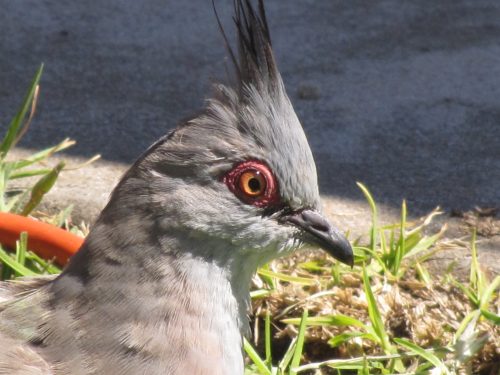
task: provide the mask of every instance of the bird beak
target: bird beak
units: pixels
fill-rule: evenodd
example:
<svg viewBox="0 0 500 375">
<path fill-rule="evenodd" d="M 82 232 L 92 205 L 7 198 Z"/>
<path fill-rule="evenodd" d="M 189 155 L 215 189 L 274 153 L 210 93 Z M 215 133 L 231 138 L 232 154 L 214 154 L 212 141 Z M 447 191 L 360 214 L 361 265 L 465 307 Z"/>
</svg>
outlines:
<svg viewBox="0 0 500 375">
<path fill-rule="evenodd" d="M 306 209 L 283 217 L 283 221 L 294 225 L 303 230 L 306 234 L 305 239 L 309 243 L 320 247 L 336 259 L 352 267 L 354 262 L 354 257 L 352 248 L 349 242 L 346 238 L 337 228 L 333 227 L 327 219 L 319 213 L 310 209 Z"/>
</svg>

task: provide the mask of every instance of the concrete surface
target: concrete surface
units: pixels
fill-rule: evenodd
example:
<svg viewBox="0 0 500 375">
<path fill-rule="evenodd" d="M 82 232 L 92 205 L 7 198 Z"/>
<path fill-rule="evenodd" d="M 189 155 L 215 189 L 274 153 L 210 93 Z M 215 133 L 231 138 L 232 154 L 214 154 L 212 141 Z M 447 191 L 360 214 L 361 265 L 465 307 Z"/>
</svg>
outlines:
<svg viewBox="0 0 500 375">
<path fill-rule="evenodd" d="M 407 198 L 410 214 L 420 215 L 439 205 L 448 210 L 469 210 L 475 206 L 500 208 L 500 3 L 496 0 L 455 0 L 404 2 L 397 0 L 376 1 L 306 0 L 270 1 L 266 5 L 276 54 L 287 88 L 305 128 L 316 157 L 327 210 L 340 223 L 355 233 L 365 231 L 368 221 L 368 209 L 354 181 L 362 181 L 369 187 L 380 204 L 386 221 L 396 219 L 401 200 Z M 210 0 L 169 1 L 147 0 L 139 2 L 130 0 L 63 2 L 52 0 L 1 0 L 0 17 L 0 131 L 5 129 L 40 62 L 45 63 L 40 104 L 36 118 L 18 153 L 48 146 L 67 136 L 79 141 L 65 156 L 74 162 L 101 152 L 103 159 L 89 168 L 65 174 L 47 201 L 54 205 L 76 204 L 76 216 L 93 220 L 121 173 L 148 145 L 201 105 L 214 77 L 225 78 L 225 51 L 216 24 Z M 497 255 L 494 265 L 500 271 L 500 241 L 498 235 L 484 240 L 484 258 Z M 216 0 L 217 6 L 228 34 L 232 35 L 230 0 Z"/>
</svg>

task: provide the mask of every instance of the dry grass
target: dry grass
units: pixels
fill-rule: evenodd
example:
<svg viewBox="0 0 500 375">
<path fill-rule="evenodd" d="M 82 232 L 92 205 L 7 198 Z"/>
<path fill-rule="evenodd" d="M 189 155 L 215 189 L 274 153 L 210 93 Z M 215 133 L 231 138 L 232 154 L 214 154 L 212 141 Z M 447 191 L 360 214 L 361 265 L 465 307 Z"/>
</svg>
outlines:
<svg viewBox="0 0 500 375">
<path fill-rule="evenodd" d="M 333 262 L 321 252 L 308 252 L 274 262 L 271 266 L 273 271 L 291 275 L 315 279 L 316 283 L 307 286 L 276 280 L 275 287 L 269 296 L 264 299 L 254 299 L 253 304 L 254 315 L 253 328 L 257 347 L 262 348 L 263 320 L 268 312 L 272 316 L 273 336 L 273 352 L 277 358 L 288 346 L 291 339 L 297 335 L 297 326 L 293 324 L 286 324 L 282 321 L 287 318 L 300 318 L 303 309 L 307 309 L 310 316 L 324 317 L 341 314 L 353 317 L 367 324 L 369 323 L 368 304 L 359 267 L 351 271 L 346 268 L 342 272 L 338 283 L 332 283 L 332 274 Z M 435 276 L 428 284 L 418 280 L 415 273 L 410 272 L 400 281 L 390 281 L 380 276 L 371 278 L 372 289 L 388 334 L 392 338 L 405 338 L 424 348 L 444 347 L 451 343 L 463 320 L 475 307 L 459 288 L 455 286 L 450 275 Z M 337 335 L 355 330 L 353 326 L 322 325 L 308 327 L 303 359 L 304 363 L 325 361 L 334 358 L 348 358 L 382 354 L 379 346 L 371 340 L 355 338 L 334 348 L 327 342 Z M 477 326 L 478 333 L 490 335 L 487 342 L 469 363 L 472 374 L 497 374 L 500 369 L 500 328 L 481 318 Z M 310 265 L 312 261 L 318 266 L 314 272 L 303 268 L 303 264 Z M 498 311 L 500 307 L 500 299 L 496 299 L 496 306 L 491 306 L 491 311 Z M 257 277 L 255 287 L 261 287 L 264 283 Z"/>
</svg>

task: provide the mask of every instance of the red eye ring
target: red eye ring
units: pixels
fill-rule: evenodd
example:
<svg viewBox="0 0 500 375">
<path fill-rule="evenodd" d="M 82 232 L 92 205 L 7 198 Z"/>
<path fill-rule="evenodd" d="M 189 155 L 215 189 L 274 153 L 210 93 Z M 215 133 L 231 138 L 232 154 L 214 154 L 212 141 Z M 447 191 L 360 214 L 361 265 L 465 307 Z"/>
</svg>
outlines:
<svg viewBox="0 0 500 375">
<path fill-rule="evenodd" d="M 263 162 L 256 160 L 248 160 L 237 165 L 223 176 L 222 180 L 237 197 L 244 202 L 259 207 L 267 207 L 279 203 L 279 197 L 278 186 L 275 177 L 269 167 Z"/>
</svg>

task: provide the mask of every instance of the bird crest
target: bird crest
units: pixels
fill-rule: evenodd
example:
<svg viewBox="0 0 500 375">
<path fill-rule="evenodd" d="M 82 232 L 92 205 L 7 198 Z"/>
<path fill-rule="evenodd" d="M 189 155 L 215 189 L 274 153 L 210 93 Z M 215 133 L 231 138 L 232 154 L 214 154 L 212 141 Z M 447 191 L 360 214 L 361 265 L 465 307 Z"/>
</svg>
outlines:
<svg viewBox="0 0 500 375">
<path fill-rule="evenodd" d="M 270 35 L 263 1 L 259 0 L 257 12 L 252 6 L 250 0 L 239 0 L 234 2 L 234 9 L 235 13 L 234 18 L 237 34 L 237 42 L 238 58 L 229 42 L 221 23 L 214 4 L 214 9 L 220 30 L 225 42 L 226 47 L 234 67 L 236 74 L 237 86 L 240 96 L 244 96 L 244 87 L 250 85 L 256 86 L 259 90 L 268 90 L 272 92 L 281 87 L 281 79 L 278 71 L 273 53 Z"/>
</svg>

